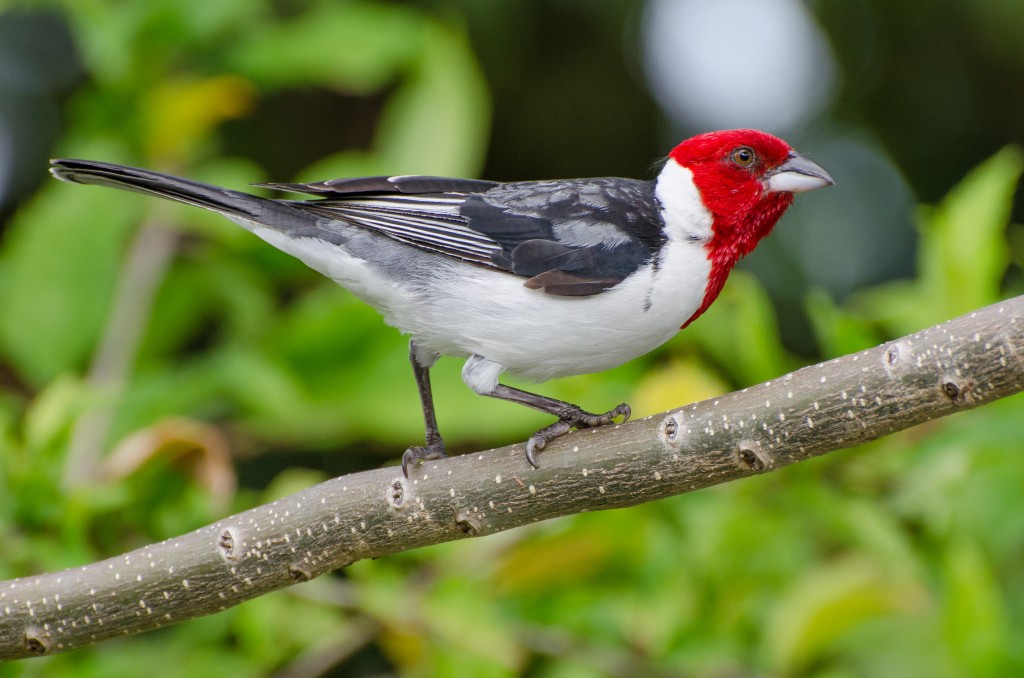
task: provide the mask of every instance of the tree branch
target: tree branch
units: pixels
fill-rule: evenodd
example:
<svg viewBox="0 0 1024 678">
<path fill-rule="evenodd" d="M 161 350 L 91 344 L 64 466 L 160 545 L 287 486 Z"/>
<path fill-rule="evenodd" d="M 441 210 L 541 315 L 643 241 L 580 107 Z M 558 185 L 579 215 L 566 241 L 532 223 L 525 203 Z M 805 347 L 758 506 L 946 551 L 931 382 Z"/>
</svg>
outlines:
<svg viewBox="0 0 1024 678">
<path fill-rule="evenodd" d="M 625 425 L 586 430 L 558 440 L 542 453 L 540 470 L 530 469 L 520 445 L 423 464 L 406 480 L 395 466 L 334 479 L 170 540 L 87 566 L 0 583 L 0 659 L 53 653 L 202 616 L 358 561 L 437 543 L 498 532 L 540 520 L 587 511 L 629 506 L 772 470 L 824 453 L 863 443 L 922 422 L 978 406 L 1024 390 L 1024 297 L 1018 297 L 866 351 L 808 367 L 770 382 Z"/>
</svg>

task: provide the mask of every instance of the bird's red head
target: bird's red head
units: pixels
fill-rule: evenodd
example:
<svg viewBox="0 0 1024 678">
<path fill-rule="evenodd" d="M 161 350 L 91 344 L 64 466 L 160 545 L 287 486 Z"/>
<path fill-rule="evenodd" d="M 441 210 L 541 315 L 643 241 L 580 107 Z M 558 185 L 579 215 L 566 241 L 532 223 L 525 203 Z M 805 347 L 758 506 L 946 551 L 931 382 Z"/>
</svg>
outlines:
<svg viewBox="0 0 1024 678">
<path fill-rule="evenodd" d="M 792 149 L 785 141 L 758 130 L 726 130 L 699 135 L 682 142 L 670 154 L 671 159 L 692 172 L 694 182 L 705 206 L 713 215 L 714 242 L 710 244 L 714 249 L 726 247 L 734 262 L 752 251 L 760 239 L 768 234 L 794 198 L 792 192 L 767 192 L 765 176 L 785 163 Z"/>
<path fill-rule="evenodd" d="M 712 132 L 693 137 L 679 144 L 670 154 L 670 160 L 689 170 L 702 202 L 712 216 L 712 237 L 706 246 L 712 265 L 712 277 L 709 281 L 705 303 L 691 321 L 711 303 L 720 291 L 730 270 L 738 260 L 752 251 L 760 240 L 768 234 L 793 200 L 793 194 L 833 184 L 833 180 L 822 168 L 798 154 L 783 140 L 758 130 L 742 129 Z"/>
</svg>

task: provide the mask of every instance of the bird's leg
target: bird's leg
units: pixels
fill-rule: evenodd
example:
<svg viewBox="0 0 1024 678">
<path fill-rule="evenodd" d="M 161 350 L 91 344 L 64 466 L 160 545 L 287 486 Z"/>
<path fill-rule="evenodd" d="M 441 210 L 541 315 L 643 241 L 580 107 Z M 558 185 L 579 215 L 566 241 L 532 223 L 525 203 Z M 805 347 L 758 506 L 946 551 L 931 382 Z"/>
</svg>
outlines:
<svg viewBox="0 0 1024 678">
<path fill-rule="evenodd" d="M 626 403 L 622 403 L 615 408 L 602 414 L 595 414 L 584 411 L 579 406 L 555 399 L 521 390 L 499 383 L 485 395 L 517 403 L 559 417 L 557 422 L 538 431 L 527 441 L 526 452 L 527 461 L 535 468 L 539 467 L 534 456 L 535 452 L 543 449 L 549 441 L 567 433 L 574 428 L 590 428 L 610 424 L 617 416 L 622 416 L 624 421 L 629 419 L 631 412 L 630 408 Z"/>
<path fill-rule="evenodd" d="M 417 461 L 438 459 L 446 457 L 444 445 L 438 426 L 433 401 L 429 372 L 430 368 L 437 356 L 419 356 L 415 342 L 411 341 L 409 356 L 421 401 L 425 423 L 425 446 L 416 446 L 408 448 L 402 456 L 402 466 L 403 474 L 408 478 L 409 465 Z"/>
</svg>

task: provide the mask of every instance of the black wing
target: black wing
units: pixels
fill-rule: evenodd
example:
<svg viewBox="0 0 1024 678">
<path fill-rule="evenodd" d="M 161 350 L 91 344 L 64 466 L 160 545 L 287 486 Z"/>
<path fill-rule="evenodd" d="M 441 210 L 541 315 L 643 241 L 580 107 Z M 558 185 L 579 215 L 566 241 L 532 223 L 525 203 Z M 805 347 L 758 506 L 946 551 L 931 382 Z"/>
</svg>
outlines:
<svg viewBox="0 0 1024 678">
<path fill-rule="evenodd" d="M 337 219 L 388 235 L 403 243 L 527 278 L 525 286 L 564 296 L 590 296 L 617 284 L 656 255 L 664 239 L 658 205 L 651 182 L 617 178 L 508 183 L 416 176 L 345 179 L 311 184 L 268 184 L 274 188 L 311 194 L 320 198 L 312 201 L 288 201 L 289 205 L 332 219 Z"/>
<path fill-rule="evenodd" d="M 654 257 L 664 241 L 658 202 L 653 194 L 653 183 L 627 179 L 605 178 L 581 180 L 563 180 L 502 184 L 486 192 L 468 197 L 460 210 L 472 229 L 491 238 L 500 245 L 501 250 L 492 255 L 494 263 L 503 269 L 528 278 L 526 285 L 553 294 L 571 296 L 591 295 L 616 285 Z"/>
</svg>

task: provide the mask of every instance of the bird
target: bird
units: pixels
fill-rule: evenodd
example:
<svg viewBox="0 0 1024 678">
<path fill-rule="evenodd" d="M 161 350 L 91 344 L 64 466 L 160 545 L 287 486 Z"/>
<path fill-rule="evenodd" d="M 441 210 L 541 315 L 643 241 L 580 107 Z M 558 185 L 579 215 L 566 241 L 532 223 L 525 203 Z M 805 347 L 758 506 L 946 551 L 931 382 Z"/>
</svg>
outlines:
<svg viewBox="0 0 1024 678">
<path fill-rule="evenodd" d="M 530 436 L 524 449 L 527 462 L 538 469 L 536 453 L 570 430 L 602 426 L 632 414 L 626 402 L 602 413 L 501 383 L 503 373 L 534 382 L 610 369 L 656 349 L 703 314 L 719 295 L 732 268 L 768 234 L 799 193 L 833 185 L 831 175 L 778 137 L 758 130 L 740 129 L 703 133 L 684 140 L 671 150 L 653 181 L 613 177 L 506 182 L 417 175 L 354 177 L 307 183 L 267 183 L 254 186 L 305 196 L 300 199 L 268 198 L 140 168 L 92 160 L 54 159 L 49 172 L 62 181 L 108 186 L 144 193 L 217 212 L 321 273 L 376 309 L 387 323 L 410 336 L 409 355 L 425 421 L 425 445 L 408 447 L 401 459 L 406 478 L 418 463 L 447 457 L 435 413 L 429 370 L 442 355 L 465 358 L 461 378 L 474 393 L 520 404 L 556 417 L 555 422 Z"/>
</svg>

